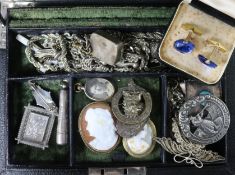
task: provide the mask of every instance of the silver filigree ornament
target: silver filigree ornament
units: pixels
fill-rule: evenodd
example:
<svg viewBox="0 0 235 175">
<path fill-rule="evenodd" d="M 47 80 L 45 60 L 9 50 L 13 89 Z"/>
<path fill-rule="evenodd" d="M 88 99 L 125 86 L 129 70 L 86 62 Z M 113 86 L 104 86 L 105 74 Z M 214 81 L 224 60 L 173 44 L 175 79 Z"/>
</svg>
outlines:
<svg viewBox="0 0 235 175">
<path fill-rule="evenodd" d="M 172 112 L 178 113 L 178 111 L 185 101 L 185 95 L 183 91 L 182 87 L 185 86 L 185 82 L 181 82 L 180 80 L 172 80 L 174 81 L 170 81 L 168 82 L 167 95 L 168 101 L 170 102 L 172 110 L 173 110 Z"/>
<path fill-rule="evenodd" d="M 47 148 L 54 122 L 56 116 L 58 116 L 58 109 L 55 104 L 51 97 L 50 92 L 47 91 L 43 89 L 39 86 L 29 81 L 29 85 L 32 91 L 32 93 L 35 98 L 37 105 L 42 107 L 33 106 L 29 104 L 28 106 L 25 106 L 25 110 L 23 116 L 18 134 L 16 140 L 20 143 L 39 148 L 43 149 Z"/>
<path fill-rule="evenodd" d="M 26 49 L 25 52 L 29 62 L 33 64 L 39 71 L 44 73 L 48 71 L 59 71 L 61 70 L 69 72 L 91 71 L 106 72 L 110 72 L 114 71 L 123 72 L 150 71 L 149 70 L 153 71 L 157 68 L 159 68 L 158 56 L 158 52 L 157 50 L 160 42 L 163 36 L 160 32 L 144 33 L 128 33 L 112 32 L 111 31 L 112 35 L 116 35 L 121 39 L 124 44 L 124 49 L 122 58 L 113 66 L 107 65 L 103 63 L 97 58 L 92 57 L 92 48 L 89 40 L 90 36 L 86 34 L 80 35 L 65 33 L 61 35 L 59 34 L 45 34 L 37 36 L 32 36 L 29 41 L 25 42 L 21 41 L 24 36 L 20 36 L 21 40 L 17 39 L 26 45 Z M 150 64 L 154 64 L 154 67 L 150 67 Z"/>
<path fill-rule="evenodd" d="M 172 130 L 174 134 L 174 136 L 175 142 L 173 139 L 164 137 L 162 138 L 157 137 L 152 139 L 154 140 L 158 143 L 168 152 L 172 154 L 174 154 L 174 158 L 173 158 L 176 163 L 182 163 L 184 162 L 195 166 L 198 168 L 202 168 L 203 166 L 203 162 L 212 162 L 221 161 L 225 160 L 225 158 L 217 153 L 210 150 L 206 150 L 204 145 L 200 144 L 196 144 L 190 141 L 184 137 L 181 133 L 178 125 L 176 119 L 173 119 L 172 126 Z"/>
</svg>

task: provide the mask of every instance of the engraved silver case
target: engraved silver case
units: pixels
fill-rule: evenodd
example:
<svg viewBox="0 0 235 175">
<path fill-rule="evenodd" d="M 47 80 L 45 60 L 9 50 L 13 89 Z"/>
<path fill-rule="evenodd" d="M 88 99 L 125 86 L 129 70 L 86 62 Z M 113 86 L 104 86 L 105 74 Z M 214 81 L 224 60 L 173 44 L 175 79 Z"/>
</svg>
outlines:
<svg viewBox="0 0 235 175">
<path fill-rule="evenodd" d="M 38 107 L 33 106 L 29 105 L 25 107 L 25 111 L 22 120 L 18 134 L 18 135 L 16 139 L 18 142 L 18 144 L 21 143 L 35 147 L 43 149 L 43 150 L 48 147 L 48 144 L 51 133 L 53 126 L 55 118 L 55 113 L 46 111 L 45 109 Z"/>
</svg>

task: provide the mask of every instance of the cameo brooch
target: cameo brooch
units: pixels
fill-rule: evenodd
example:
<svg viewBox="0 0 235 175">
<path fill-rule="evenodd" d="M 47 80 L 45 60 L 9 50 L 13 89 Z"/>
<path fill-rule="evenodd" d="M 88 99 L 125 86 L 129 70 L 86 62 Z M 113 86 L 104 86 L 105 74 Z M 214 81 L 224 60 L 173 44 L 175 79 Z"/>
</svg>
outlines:
<svg viewBox="0 0 235 175">
<path fill-rule="evenodd" d="M 85 145 L 91 150 L 95 152 L 104 153 L 108 153 L 115 149 L 117 146 L 119 142 L 119 137 L 116 132 L 115 122 L 109 104 L 108 104 L 104 102 L 93 102 L 84 107 L 79 116 L 78 122 L 79 130 L 80 134 Z"/>
</svg>

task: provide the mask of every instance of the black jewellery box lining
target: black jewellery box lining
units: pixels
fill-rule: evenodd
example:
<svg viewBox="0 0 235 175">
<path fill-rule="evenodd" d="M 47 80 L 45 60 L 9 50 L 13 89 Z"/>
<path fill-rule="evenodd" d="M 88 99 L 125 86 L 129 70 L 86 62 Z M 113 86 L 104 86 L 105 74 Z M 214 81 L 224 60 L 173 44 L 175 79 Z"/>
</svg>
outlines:
<svg viewBox="0 0 235 175">
<path fill-rule="evenodd" d="M 73 87 L 75 80 L 83 78 L 100 77 L 111 79 L 117 77 L 153 77 L 160 80 L 161 105 L 160 103 L 162 116 L 161 123 L 161 127 L 157 128 L 159 137 L 167 136 L 165 137 L 171 136 L 170 132 L 171 130 L 171 122 L 169 116 L 169 106 L 167 98 L 167 85 L 169 80 L 174 78 L 193 79 L 182 73 L 178 73 L 174 70 L 162 71 L 154 73 L 155 72 L 135 73 L 91 73 L 87 72 L 77 73 L 59 73 L 41 74 L 36 72 L 33 74 L 27 73 L 22 75 L 18 74 L 14 74 L 14 70 L 11 70 L 11 64 L 14 64 L 14 59 L 18 59 L 14 52 L 9 48 L 15 48 L 14 46 L 16 43 L 15 37 L 17 33 L 26 34 L 30 34 L 53 33 L 57 32 L 62 33 L 66 31 L 73 33 L 80 33 L 85 31 L 89 33 L 101 28 L 94 28 L 66 29 L 12 29 L 7 30 L 8 41 L 7 45 L 8 51 L 8 71 L 7 86 L 8 94 L 7 98 L 8 110 L 7 114 L 8 122 L 8 143 L 7 166 L 10 168 L 49 168 L 56 168 L 60 167 L 69 168 L 79 168 L 98 167 L 107 166 L 105 167 L 136 166 L 158 167 L 167 166 L 184 166 L 184 164 L 175 164 L 172 160 L 172 155 L 170 155 L 161 148 L 161 158 L 160 162 L 151 161 L 145 162 L 137 161 L 139 162 L 111 162 L 107 163 L 91 162 L 78 163 L 75 159 L 75 144 L 77 128 L 75 123 L 77 120 L 73 111 L 73 104 L 74 91 Z M 12 103 L 12 97 L 11 95 L 13 86 L 18 83 L 22 83 L 30 80 L 34 80 L 38 81 L 43 80 L 61 80 L 63 79 L 67 79 L 69 83 L 69 137 L 68 150 L 66 158 L 63 162 L 37 163 L 33 164 L 30 162 L 26 162 L 19 164 L 16 162 L 12 161 L 13 149 L 16 143 L 15 138 L 13 135 L 18 132 L 18 128 L 14 128 L 11 109 Z M 227 157 L 227 136 L 220 141 L 210 147 L 214 151 L 218 151 L 223 156 Z M 135 31 L 154 31 L 159 28 L 149 27 L 147 28 L 137 28 L 139 29 L 131 28 L 110 28 L 114 30 Z M 226 75 L 224 75 L 221 81 L 223 93 L 223 99 L 226 103 Z M 227 160 L 226 160 L 221 162 L 208 164 L 209 165 L 225 164 Z M 163 28 L 164 31 L 167 28 Z M 157 145 L 155 146 L 159 147 L 161 146 Z"/>
</svg>

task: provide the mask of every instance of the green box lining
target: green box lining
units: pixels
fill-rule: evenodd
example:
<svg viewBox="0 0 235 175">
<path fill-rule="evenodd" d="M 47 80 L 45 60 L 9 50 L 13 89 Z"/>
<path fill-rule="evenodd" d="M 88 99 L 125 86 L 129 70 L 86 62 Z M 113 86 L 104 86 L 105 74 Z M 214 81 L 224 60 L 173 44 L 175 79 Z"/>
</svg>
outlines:
<svg viewBox="0 0 235 175">
<path fill-rule="evenodd" d="M 121 18 L 112 19 L 108 18 L 98 18 L 96 19 L 78 19 L 80 20 L 74 19 L 65 19 L 67 20 L 62 19 L 58 19 L 38 20 L 32 20 L 34 19 L 28 20 L 14 20 L 10 22 L 10 28 L 46 28 L 67 27 L 74 27 L 72 28 L 79 27 L 139 27 L 160 26 L 165 26 L 169 24 L 170 20 L 171 19 L 165 18 L 147 18 L 143 19 L 135 18 L 131 18 L 127 19 Z"/>
<path fill-rule="evenodd" d="M 163 26 L 168 25 L 175 11 L 175 7 L 75 7 L 69 8 L 63 7 L 65 8 L 14 8 L 10 9 L 9 14 L 10 21 L 9 22 L 9 28 L 27 28 L 60 27 L 113 27 L 136 26 Z"/>
<path fill-rule="evenodd" d="M 175 7 L 74 7 L 70 8 L 36 8 L 14 9 L 10 9 L 10 18 L 13 19 L 59 19 L 57 18 L 65 19 L 65 18 L 69 19 L 92 18 L 147 18 L 167 18 L 171 17 L 174 13 L 175 9 Z"/>
</svg>

